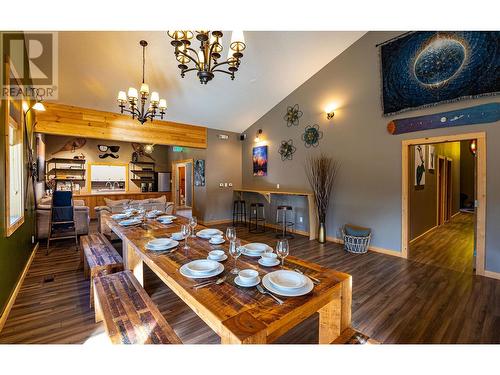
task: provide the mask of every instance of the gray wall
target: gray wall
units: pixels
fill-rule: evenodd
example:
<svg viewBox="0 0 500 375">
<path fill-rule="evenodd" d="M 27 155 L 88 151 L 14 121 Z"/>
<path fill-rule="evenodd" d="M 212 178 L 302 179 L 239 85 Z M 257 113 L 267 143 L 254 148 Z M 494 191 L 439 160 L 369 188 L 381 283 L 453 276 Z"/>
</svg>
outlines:
<svg viewBox="0 0 500 375">
<path fill-rule="evenodd" d="M 207 149 L 184 148 L 184 152 L 173 152 L 170 147 L 168 153 L 169 162 L 176 160 L 191 159 L 205 159 L 205 173 L 206 179 L 204 187 L 194 186 L 194 207 L 193 214 L 205 222 L 224 220 L 231 218 L 233 195 L 233 188 L 238 187 L 241 187 L 241 154 L 241 143 L 239 140 L 239 134 L 213 129 L 208 129 L 207 134 Z M 232 183 L 233 187 L 219 187 L 220 182 Z M 225 134 L 230 137 L 226 140 L 219 140 L 218 134 Z"/>
<path fill-rule="evenodd" d="M 306 156 L 323 152 L 333 156 L 342 163 L 335 190 L 334 198 L 327 218 L 327 233 L 331 236 L 337 235 L 339 226 L 347 222 L 373 228 L 373 245 L 396 251 L 401 250 L 401 140 L 406 139 L 486 130 L 487 134 L 487 147 L 488 169 L 487 190 L 486 269 L 500 273 L 500 178 L 495 167 L 500 159 L 500 128 L 499 123 L 438 129 L 395 136 L 388 134 L 386 127 L 390 119 L 421 115 L 460 108 L 496 101 L 492 97 L 473 100 L 467 100 L 409 112 L 399 116 L 386 117 L 382 116 L 380 70 L 378 50 L 374 45 L 400 34 L 400 32 L 369 32 L 338 57 L 332 61 L 247 129 L 248 137 L 243 146 L 242 186 L 257 188 L 261 187 L 274 188 L 276 183 L 280 183 L 280 189 L 310 189 L 302 167 Z M 269 146 L 268 177 L 252 177 L 251 151 L 255 134 L 259 128 L 263 128 L 263 137 Z M 301 139 L 304 126 L 318 123 L 324 135 L 318 148 L 306 150 Z M 288 128 L 283 118 L 287 105 L 299 104 L 303 114 L 299 126 Z M 278 151 L 279 141 L 292 138 L 297 149 L 292 161 L 281 161 Z M 334 119 L 328 122 L 323 108 L 330 102 L 338 103 Z"/>
<path fill-rule="evenodd" d="M 415 187 L 414 161 L 415 153 L 414 146 L 410 150 L 409 166 L 410 176 L 410 190 L 409 194 L 410 204 L 410 240 L 422 234 L 437 225 L 437 168 L 438 166 L 437 157 L 442 156 L 452 158 L 452 215 L 459 211 L 460 199 L 460 175 L 461 157 L 460 142 L 451 142 L 445 143 L 435 144 L 435 163 L 436 170 L 427 170 L 427 154 L 425 157 L 426 166 L 425 179 L 425 185 L 422 187 Z"/>
</svg>

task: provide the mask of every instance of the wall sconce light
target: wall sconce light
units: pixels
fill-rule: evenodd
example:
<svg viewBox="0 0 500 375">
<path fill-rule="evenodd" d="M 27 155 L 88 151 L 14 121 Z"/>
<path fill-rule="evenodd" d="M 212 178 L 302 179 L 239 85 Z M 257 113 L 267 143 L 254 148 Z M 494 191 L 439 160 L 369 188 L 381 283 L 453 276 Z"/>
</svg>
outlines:
<svg viewBox="0 0 500 375">
<path fill-rule="evenodd" d="M 143 146 L 144 153 L 148 154 L 152 154 L 154 151 L 154 145 L 152 144 L 147 144 Z"/>
<path fill-rule="evenodd" d="M 259 129 L 256 134 L 256 136 L 254 140 L 256 142 L 260 142 L 260 137 L 263 132 L 262 129 Z"/>
<path fill-rule="evenodd" d="M 477 144 L 475 139 L 474 139 L 470 141 L 469 145 L 469 149 L 473 156 L 476 156 L 477 148 Z"/>
<path fill-rule="evenodd" d="M 327 120 L 331 120 L 334 116 L 334 109 L 335 109 L 333 105 L 331 104 L 325 108 L 325 111 L 327 115 Z"/>
</svg>

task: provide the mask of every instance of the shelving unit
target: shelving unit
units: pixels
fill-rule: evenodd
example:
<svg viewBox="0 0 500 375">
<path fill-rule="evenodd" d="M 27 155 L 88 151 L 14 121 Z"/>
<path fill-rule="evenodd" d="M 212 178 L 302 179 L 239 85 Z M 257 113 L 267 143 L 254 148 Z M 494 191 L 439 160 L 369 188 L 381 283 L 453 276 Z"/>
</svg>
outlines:
<svg viewBox="0 0 500 375">
<path fill-rule="evenodd" d="M 73 184 L 76 183 L 81 184 L 85 184 L 86 179 L 85 178 L 86 171 L 85 166 L 86 160 L 84 159 L 56 158 L 52 158 L 46 161 L 46 173 L 45 177 L 47 182 L 53 179 L 56 183 L 56 190 L 59 183 L 65 183 L 70 182 L 73 190 Z M 71 169 L 68 165 L 75 165 L 76 167 Z"/>
<path fill-rule="evenodd" d="M 138 162 L 131 161 L 132 168 L 129 168 L 130 174 L 131 172 L 130 180 L 134 183 L 139 186 L 143 183 L 150 183 L 154 182 L 155 168 L 155 162 L 150 162 L 136 161 Z"/>
</svg>

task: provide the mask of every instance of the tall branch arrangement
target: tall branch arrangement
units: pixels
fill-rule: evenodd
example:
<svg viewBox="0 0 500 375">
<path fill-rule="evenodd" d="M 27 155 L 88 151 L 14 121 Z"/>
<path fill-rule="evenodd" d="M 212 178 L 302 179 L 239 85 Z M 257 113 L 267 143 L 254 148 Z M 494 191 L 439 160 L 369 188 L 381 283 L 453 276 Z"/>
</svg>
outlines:
<svg viewBox="0 0 500 375">
<path fill-rule="evenodd" d="M 318 210 L 318 214 L 319 222 L 325 222 L 331 194 L 332 190 L 340 164 L 332 158 L 322 154 L 319 156 L 309 157 L 306 162 L 305 169 L 308 180 L 313 190 L 315 202 Z"/>
</svg>

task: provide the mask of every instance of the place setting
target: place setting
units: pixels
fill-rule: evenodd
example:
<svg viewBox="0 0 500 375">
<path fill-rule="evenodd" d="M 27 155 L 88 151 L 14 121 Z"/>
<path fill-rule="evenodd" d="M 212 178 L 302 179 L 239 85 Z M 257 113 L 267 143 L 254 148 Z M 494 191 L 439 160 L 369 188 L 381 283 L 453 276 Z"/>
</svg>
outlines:
<svg viewBox="0 0 500 375">
<path fill-rule="evenodd" d="M 168 225 L 166 224 L 172 224 L 175 219 L 176 221 L 177 217 L 173 215 L 164 215 L 156 217 L 156 220 L 162 224 Z"/>
<path fill-rule="evenodd" d="M 179 244 L 179 242 L 173 239 L 169 238 L 159 238 L 151 240 L 145 245 L 146 249 L 153 252 L 171 252 L 175 251 L 175 250 Z"/>
</svg>

